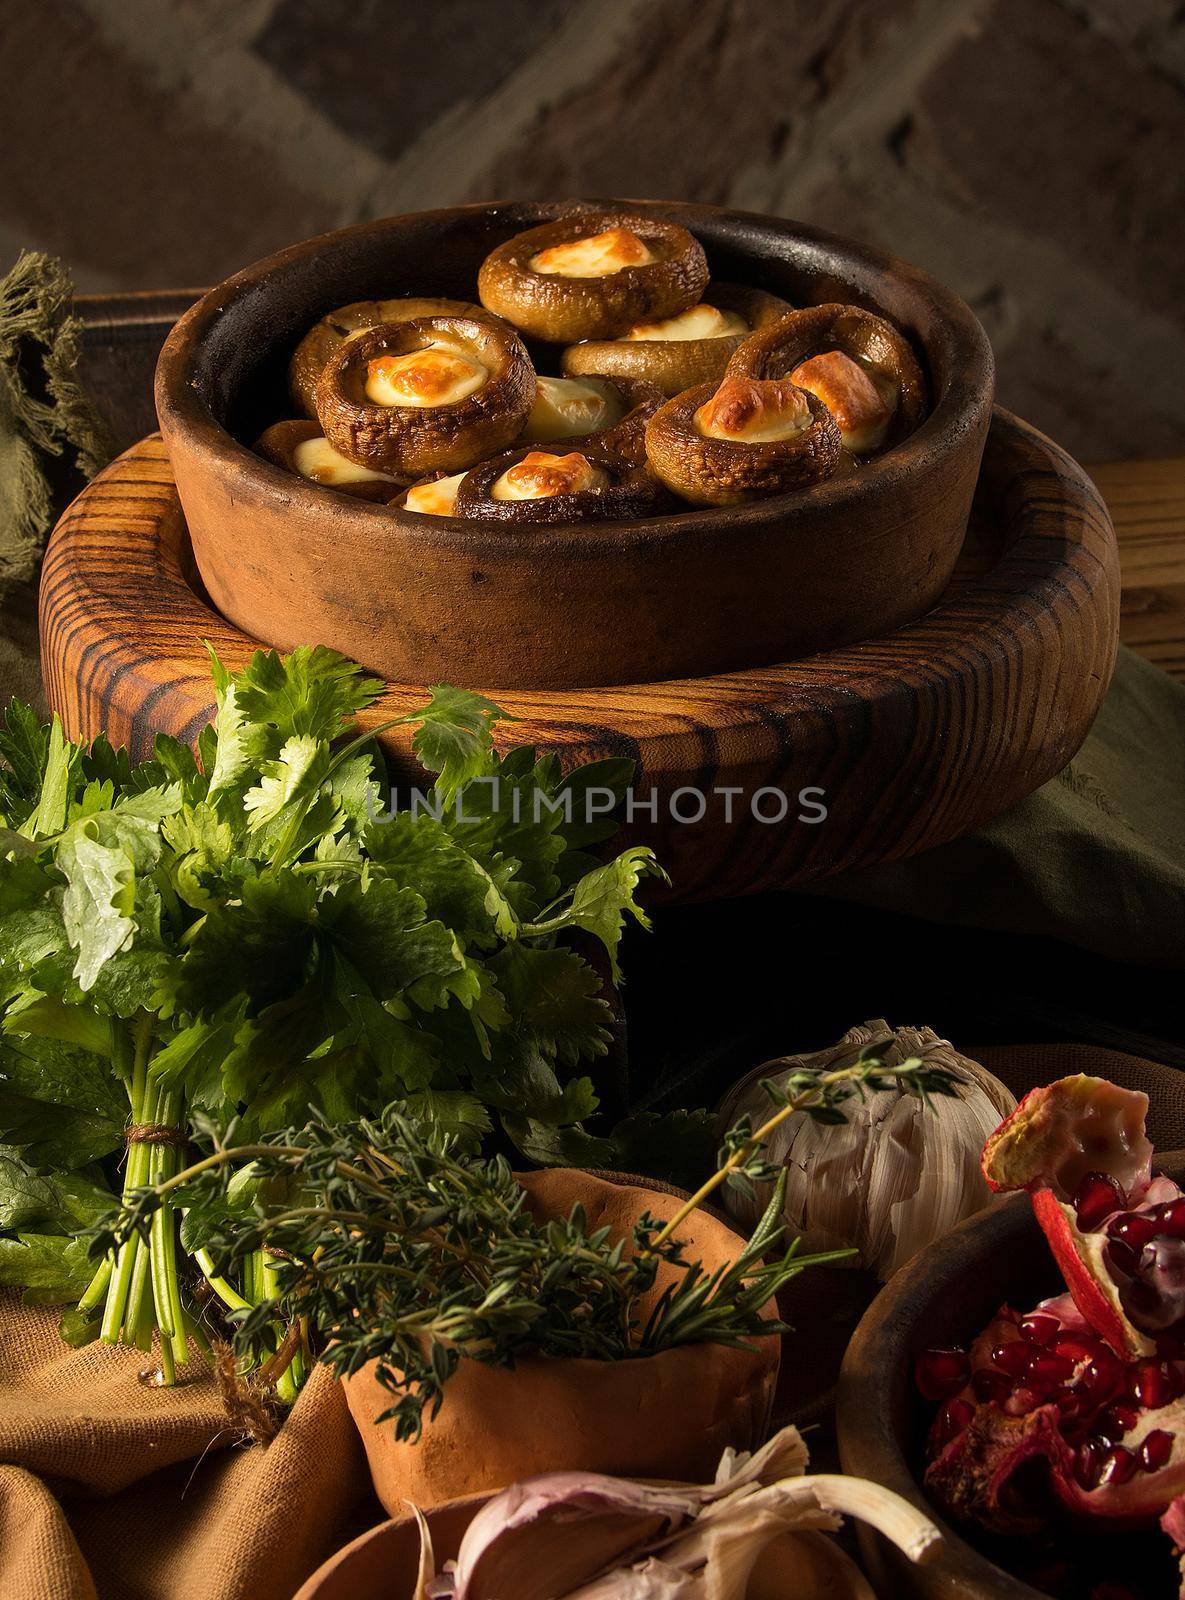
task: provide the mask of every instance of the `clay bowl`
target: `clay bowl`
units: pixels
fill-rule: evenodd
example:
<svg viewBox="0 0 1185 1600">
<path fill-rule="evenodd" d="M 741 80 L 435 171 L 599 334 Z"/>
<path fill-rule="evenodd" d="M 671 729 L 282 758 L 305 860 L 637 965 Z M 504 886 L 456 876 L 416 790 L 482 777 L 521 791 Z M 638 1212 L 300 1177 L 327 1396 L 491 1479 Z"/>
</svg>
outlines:
<svg viewBox="0 0 1185 1600">
<path fill-rule="evenodd" d="M 390 1516 L 400 1515 L 409 1500 L 424 1510 L 468 1494 L 497 1489 L 540 1473 L 580 1469 L 629 1477 L 710 1483 L 726 1445 L 750 1451 L 766 1438 L 777 1378 L 780 1339 L 770 1336 L 747 1350 L 709 1344 L 673 1348 L 648 1357 L 623 1362 L 527 1357 L 511 1371 L 464 1361 L 449 1382 L 439 1414 L 426 1420 L 418 1444 L 397 1441 L 391 1423 L 374 1421 L 392 1402 L 369 1365 L 343 1382 L 347 1402 L 364 1444 L 376 1493 Z M 667 1220 L 680 1207 L 682 1196 L 567 1168 L 521 1175 L 535 1217 L 567 1216 L 576 1202 L 583 1204 L 591 1229 L 608 1226 L 614 1238 L 627 1237 L 642 1211 Z M 709 1271 L 736 1258 L 744 1241 L 721 1220 L 700 1209 L 679 1230 L 690 1260 L 700 1259 Z M 663 1268 L 653 1291 L 639 1303 L 644 1315 L 674 1275 Z"/>
<path fill-rule="evenodd" d="M 327 1560 L 303 1585 L 294 1600 L 411 1600 L 416 1579 L 420 1543 L 417 1527 L 411 1515 L 403 1515 L 369 1530 Z M 748 1600 L 876 1600 L 872 1590 L 854 1563 L 835 1542 L 821 1533 L 785 1535 L 767 1548 L 754 1571 L 748 1590 Z M 458 1499 L 427 1513 L 438 1572 L 446 1560 L 454 1559 L 469 1522 L 491 1496 L 481 1494 Z"/>
<path fill-rule="evenodd" d="M 628 202 L 691 228 L 707 249 L 713 276 L 773 291 L 799 305 L 842 299 L 883 312 L 912 337 L 935 396 L 930 416 L 910 439 L 851 477 L 752 505 L 617 523 L 503 526 L 410 515 L 313 486 L 254 456 L 248 446 L 268 424 L 293 412 L 283 382 L 288 355 L 306 329 L 329 309 L 354 300 L 405 294 L 471 297 L 479 264 L 491 248 L 521 230 L 573 210 L 624 205 L 622 201 L 461 206 L 361 224 L 290 248 L 239 273 L 201 299 L 178 324 L 163 349 L 157 373 L 156 406 L 202 579 L 216 607 L 240 629 L 281 649 L 312 641 L 331 645 L 397 683 L 451 681 L 493 689 L 551 689 L 681 678 L 790 660 L 893 630 L 930 609 L 946 589 L 962 540 L 991 410 L 994 365 L 984 331 L 963 302 L 927 275 L 880 252 L 793 223 L 710 207 Z"/>
<path fill-rule="evenodd" d="M 1043 1600 L 1042 1593 L 996 1564 L 937 1516 L 921 1485 L 924 1434 L 933 1410 L 916 1393 L 912 1374 L 916 1356 L 926 1348 L 967 1344 L 1003 1302 L 1026 1308 L 1065 1289 L 1025 1195 L 1001 1198 L 914 1258 L 878 1295 L 853 1335 L 841 1372 L 837 1402 L 837 1430 L 843 1469 L 891 1488 L 931 1516 L 946 1533 L 942 1548 L 923 1566 L 912 1566 L 868 1527 L 858 1528 L 863 1561 L 877 1591 L 910 1600 Z M 1185 1150 L 1156 1155 L 1155 1170 L 1185 1182 Z"/>
</svg>

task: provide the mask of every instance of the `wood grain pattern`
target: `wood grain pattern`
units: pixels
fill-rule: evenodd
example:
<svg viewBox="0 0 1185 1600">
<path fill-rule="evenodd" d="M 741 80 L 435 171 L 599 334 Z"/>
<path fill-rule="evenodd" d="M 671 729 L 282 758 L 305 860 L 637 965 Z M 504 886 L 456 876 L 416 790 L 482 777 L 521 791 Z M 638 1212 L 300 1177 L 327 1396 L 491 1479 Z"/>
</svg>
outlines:
<svg viewBox="0 0 1185 1600">
<path fill-rule="evenodd" d="M 1108 504 L 1118 535 L 1122 580 L 1121 639 L 1180 680 L 1185 680 L 1185 457 L 1108 463 L 1090 469 Z"/>
<path fill-rule="evenodd" d="M 1119 588 L 1115 538 L 1104 504 L 1085 473 L 1057 447 L 1015 418 L 996 412 L 962 571 L 943 605 L 895 634 L 785 665 L 696 679 L 602 689 L 500 694 L 500 702 L 518 721 L 506 729 L 505 743 L 534 742 L 572 762 L 609 754 L 634 757 L 641 799 L 656 788 L 657 821 L 638 811 L 626 832 L 657 847 L 683 901 L 800 885 L 838 870 L 910 853 L 957 836 L 1028 794 L 1067 763 L 1085 735 L 1110 678 L 1116 646 Z M 213 698 L 200 640 L 207 639 L 232 667 L 246 662 L 255 644 L 217 615 L 199 593 L 179 506 L 161 441 L 152 437 L 124 454 L 70 507 L 53 536 L 44 567 L 40 608 L 47 695 L 75 738 L 107 728 L 112 738 L 143 753 L 158 728 L 192 740 L 209 714 Z M 794 799 L 807 786 L 824 790 L 829 814 L 820 824 L 796 822 L 797 802 L 781 824 L 762 823 L 751 814 L 755 792 L 772 788 Z M 371 725 L 422 702 L 423 685 L 392 685 L 368 715 Z M 383 739 L 398 780 L 417 781 L 407 739 L 402 730 Z M 689 816 L 699 803 L 679 790 L 717 791 L 728 786 L 734 794 L 713 793 L 704 817 L 682 825 L 670 821 L 671 798 Z M 779 802 L 766 794 L 759 803 L 772 816 Z"/>
</svg>

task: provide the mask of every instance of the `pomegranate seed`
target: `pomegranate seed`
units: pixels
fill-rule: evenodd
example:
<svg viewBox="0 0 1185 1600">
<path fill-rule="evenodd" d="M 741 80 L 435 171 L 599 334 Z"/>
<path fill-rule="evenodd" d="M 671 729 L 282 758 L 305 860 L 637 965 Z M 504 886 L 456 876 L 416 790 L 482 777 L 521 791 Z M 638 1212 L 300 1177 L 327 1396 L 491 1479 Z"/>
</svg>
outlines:
<svg viewBox="0 0 1185 1600">
<path fill-rule="evenodd" d="M 1147 1472 L 1154 1472 L 1164 1467 L 1168 1462 L 1172 1454 L 1174 1441 L 1173 1436 L 1164 1430 L 1156 1429 L 1146 1435 L 1140 1447 L 1139 1458 L 1142 1469 Z"/>
<path fill-rule="evenodd" d="M 1099 1417 L 1098 1424 L 1101 1435 L 1114 1444 L 1133 1428 L 1139 1420 L 1140 1413 L 1135 1407 L 1116 1402 L 1104 1410 Z"/>
<path fill-rule="evenodd" d="M 934 1427 L 933 1436 L 935 1451 L 940 1450 L 961 1434 L 970 1422 L 974 1414 L 974 1408 L 968 1401 L 956 1398 L 946 1402 L 938 1414 Z"/>
<path fill-rule="evenodd" d="M 1176 1239 L 1185 1239 L 1185 1196 L 1159 1207 L 1159 1231 Z"/>
<path fill-rule="evenodd" d="M 965 1352 L 958 1349 L 933 1349 L 923 1353 L 918 1357 L 915 1368 L 917 1387 L 927 1400 L 936 1401 L 943 1400 L 956 1393 L 966 1385 L 970 1376 L 970 1362 Z"/>
<path fill-rule="evenodd" d="M 1075 1478 L 1084 1489 L 1091 1490 L 1097 1486 L 1102 1469 L 1106 1448 L 1102 1442 L 1094 1438 L 1083 1441 L 1075 1455 L 1073 1469 Z"/>
<path fill-rule="evenodd" d="M 1113 1445 L 1106 1453 L 1103 1459 L 1099 1480 L 1100 1485 L 1117 1486 L 1130 1481 L 1137 1469 L 1137 1459 L 1133 1453 L 1121 1445 Z"/>
<path fill-rule="evenodd" d="M 1156 1234 L 1159 1229 L 1148 1213 L 1126 1212 L 1113 1219 L 1108 1226 L 1107 1232 L 1110 1239 L 1119 1241 L 1131 1247 L 1137 1254 Z"/>
<path fill-rule="evenodd" d="M 1092 1231 L 1098 1228 L 1106 1218 L 1126 1206 L 1126 1197 L 1114 1179 L 1101 1172 L 1090 1172 L 1082 1179 L 1074 1198 L 1077 1225 L 1081 1231 Z"/>
<path fill-rule="evenodd" d="M 1071 1380 L 1075 1371 L 1074 1363 L 1065 1357 L 1052 1352 L 1042 1351 L 1031 1359 L 1027 1376 L 1030 1382 L 1045 1388 L 1059 1388 Z"/>
<path fill-rule="evenodd" d="M 1060 1325 L 1055 1318 L 1038 1313 L 1034 1313 L 1023 1318 L 1019 1324 L 1019 1330 L 1022 1336 L 1029 1341 L 1042 1346 L 1049 1345 L 1057 1335 Z"/>
<path fill-rule="evenodd" d="M 1077 1364 L 1093 1358 L 1098 1352 L 1107 1348 L 1101 1340 L 1090 1334 L 1064 1333 L 1057 1337 L 1053 1347 L 1056 1354 L 1063 1356 Z"/>
<path fill-rule="evenodd" d="M 998 1345 L 992 1349 L 991 1358 L 994 1365 L 1011 1376 L 1018 1377 L 1022 1376 L 1027 1372 L 1032 1361 L 1040 1352 L 1038 1347 L 1029 1344 L 1027 1340 L 1018 1339 Z"/>
<path fill-rule="evenodd" d="M 1082 1416 L 1086 1409 L 1082 1398 L 1070 1390 L 1063 1390 L 1056 1396 L 1056 1403 L 1059 1411 L 1066 1420 L 1073 1420 Z"/>
<path fill-rule="evenodd" d="M 1091 1359 L 1079 1376 L 1076 1385 L 1095 1406 L 1102 1406 L 1124 1392 L 1126 1375 L 1123 1366 L 1117 1357 L 1108 1349 L 1100 1349 Z"/>
<path fill-rule="evenodd" d="M 1009 1378 L 1004 1374 L 989 1368 L 981 1368 L 973 1374 L 972 1387 L 976 1397 L 982 1404 L 1002 1403 L 1011 1392 L 1011 1384 Z"/>
<path fill-rule="evenodd" d="M 1128 1373 L 1127 1382 L 1128 1393 L 1140 1405 L 1149 1409 L 1159 1409 L 1179 1397 L 1182 1392 L 1182 1381 L 1177 1369 L 1167 1363 L 1150 1360 L 1145 1360 L 1133 1364 Z"/>
<path fill-rule="evenodd" d="M 1106 1249 L 1106 1258 L 1109 1265 L 1123 1275 L 1130 1278 L 1135 1277 L 1139 1269 L 1140 1252 L 1130 1244 L 1121 1239 L 1109 1238 Z"/>
</svg>

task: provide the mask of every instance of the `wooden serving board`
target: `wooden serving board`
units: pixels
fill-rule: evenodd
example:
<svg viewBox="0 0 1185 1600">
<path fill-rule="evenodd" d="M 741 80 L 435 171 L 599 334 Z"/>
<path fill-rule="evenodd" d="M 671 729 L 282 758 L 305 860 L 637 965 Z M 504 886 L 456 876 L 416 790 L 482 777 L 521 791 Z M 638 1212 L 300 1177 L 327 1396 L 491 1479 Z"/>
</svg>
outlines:
<svg viewBox="0 0 1185 1600">
<path fill-rule="evenodd" d="M 785 665 L 667 683 L 541 693 L 488 690 L 517 721 L 504 725 L 505 744 L 531 742 L 572 762 L 608 755 L 630 755 L 637 764 L 635 810 L 625 832 L 655 846 L 673 879 L 673 898 L 694 900 L 802 885 L 843 869 L 915 852 L 960 835 L 1015 803 L 1064 767 L 1085 736 L 1110 679 L 1118 637 L 1119 571 L 1114 531 L 1098 491 L 1080 467 L 1044 437 L 1007 413 L 996 412 L 960 570 L 942 604 L 920 621 L 889 636 Z M 210 715 L 213 699 L 203 639 L 232 667 L 244 664 L 257 644 L 223 620 L 202 596 L 163 445 L 154 435 L 123 454 L 69 507 L 54 533 L 44 564 L 41 592 L 41 650 L 48 697 L 73 738 L 91 737 L 101 728 L 140 755 L 159 729 L 192 740 Z M 421 704 L 425 686 L 392 684 L 364 720 L 373 725 Z M 405 729 L 382 737 L 396 779 L 419 782 Z M 606 628 L 629 628 L 629 616 L 605 617 Z"/>
</svg>

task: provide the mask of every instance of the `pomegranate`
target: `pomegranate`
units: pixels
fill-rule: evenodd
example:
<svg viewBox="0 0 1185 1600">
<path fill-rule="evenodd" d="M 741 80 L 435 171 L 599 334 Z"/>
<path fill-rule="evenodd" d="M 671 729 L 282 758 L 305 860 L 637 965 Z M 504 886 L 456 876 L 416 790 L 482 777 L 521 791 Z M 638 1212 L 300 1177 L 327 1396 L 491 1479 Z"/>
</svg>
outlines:
<svg viewBox="0 0 1185 1600">
<path fill-rule="evenodd" d="M 1144 1129 L 1148 1096 L 1083 1074 L 1032 1091 L 987 1141 L 981 1166 L 993 1190 L 1028 1190 L 1037 1217 L 1081 1314 L 1118 1354 L 1126 1358 L 1185 1354 L 1185 1196 L 1174 1182 L 1151 1174 L 1152 1148 Z"/>
<path fill-rule="evenodd" d="M 1058 1510 L 1109 1529 L 1159 1525 L 1179 1547 L 1185 1544 L 1185 1196 L 1174 1182 L 1151 1173 L 1152 1150 L 1144 1131 L 1147 1097 L 1081 1074 L 1032 1092 L 986 1142 L 982 1168 L 993 1189 L 1026 1189 L 1070 1291 L 1021 1314 L 1004 1306 L 963 1357 L 957 1349 L 921 1353 L 917 1365 L 919 1388 L 941 1404 L 928 1438 L 927 1486 L 951 1514 L 1004 1534 L 1038 1532 Z"/>
</svg>

